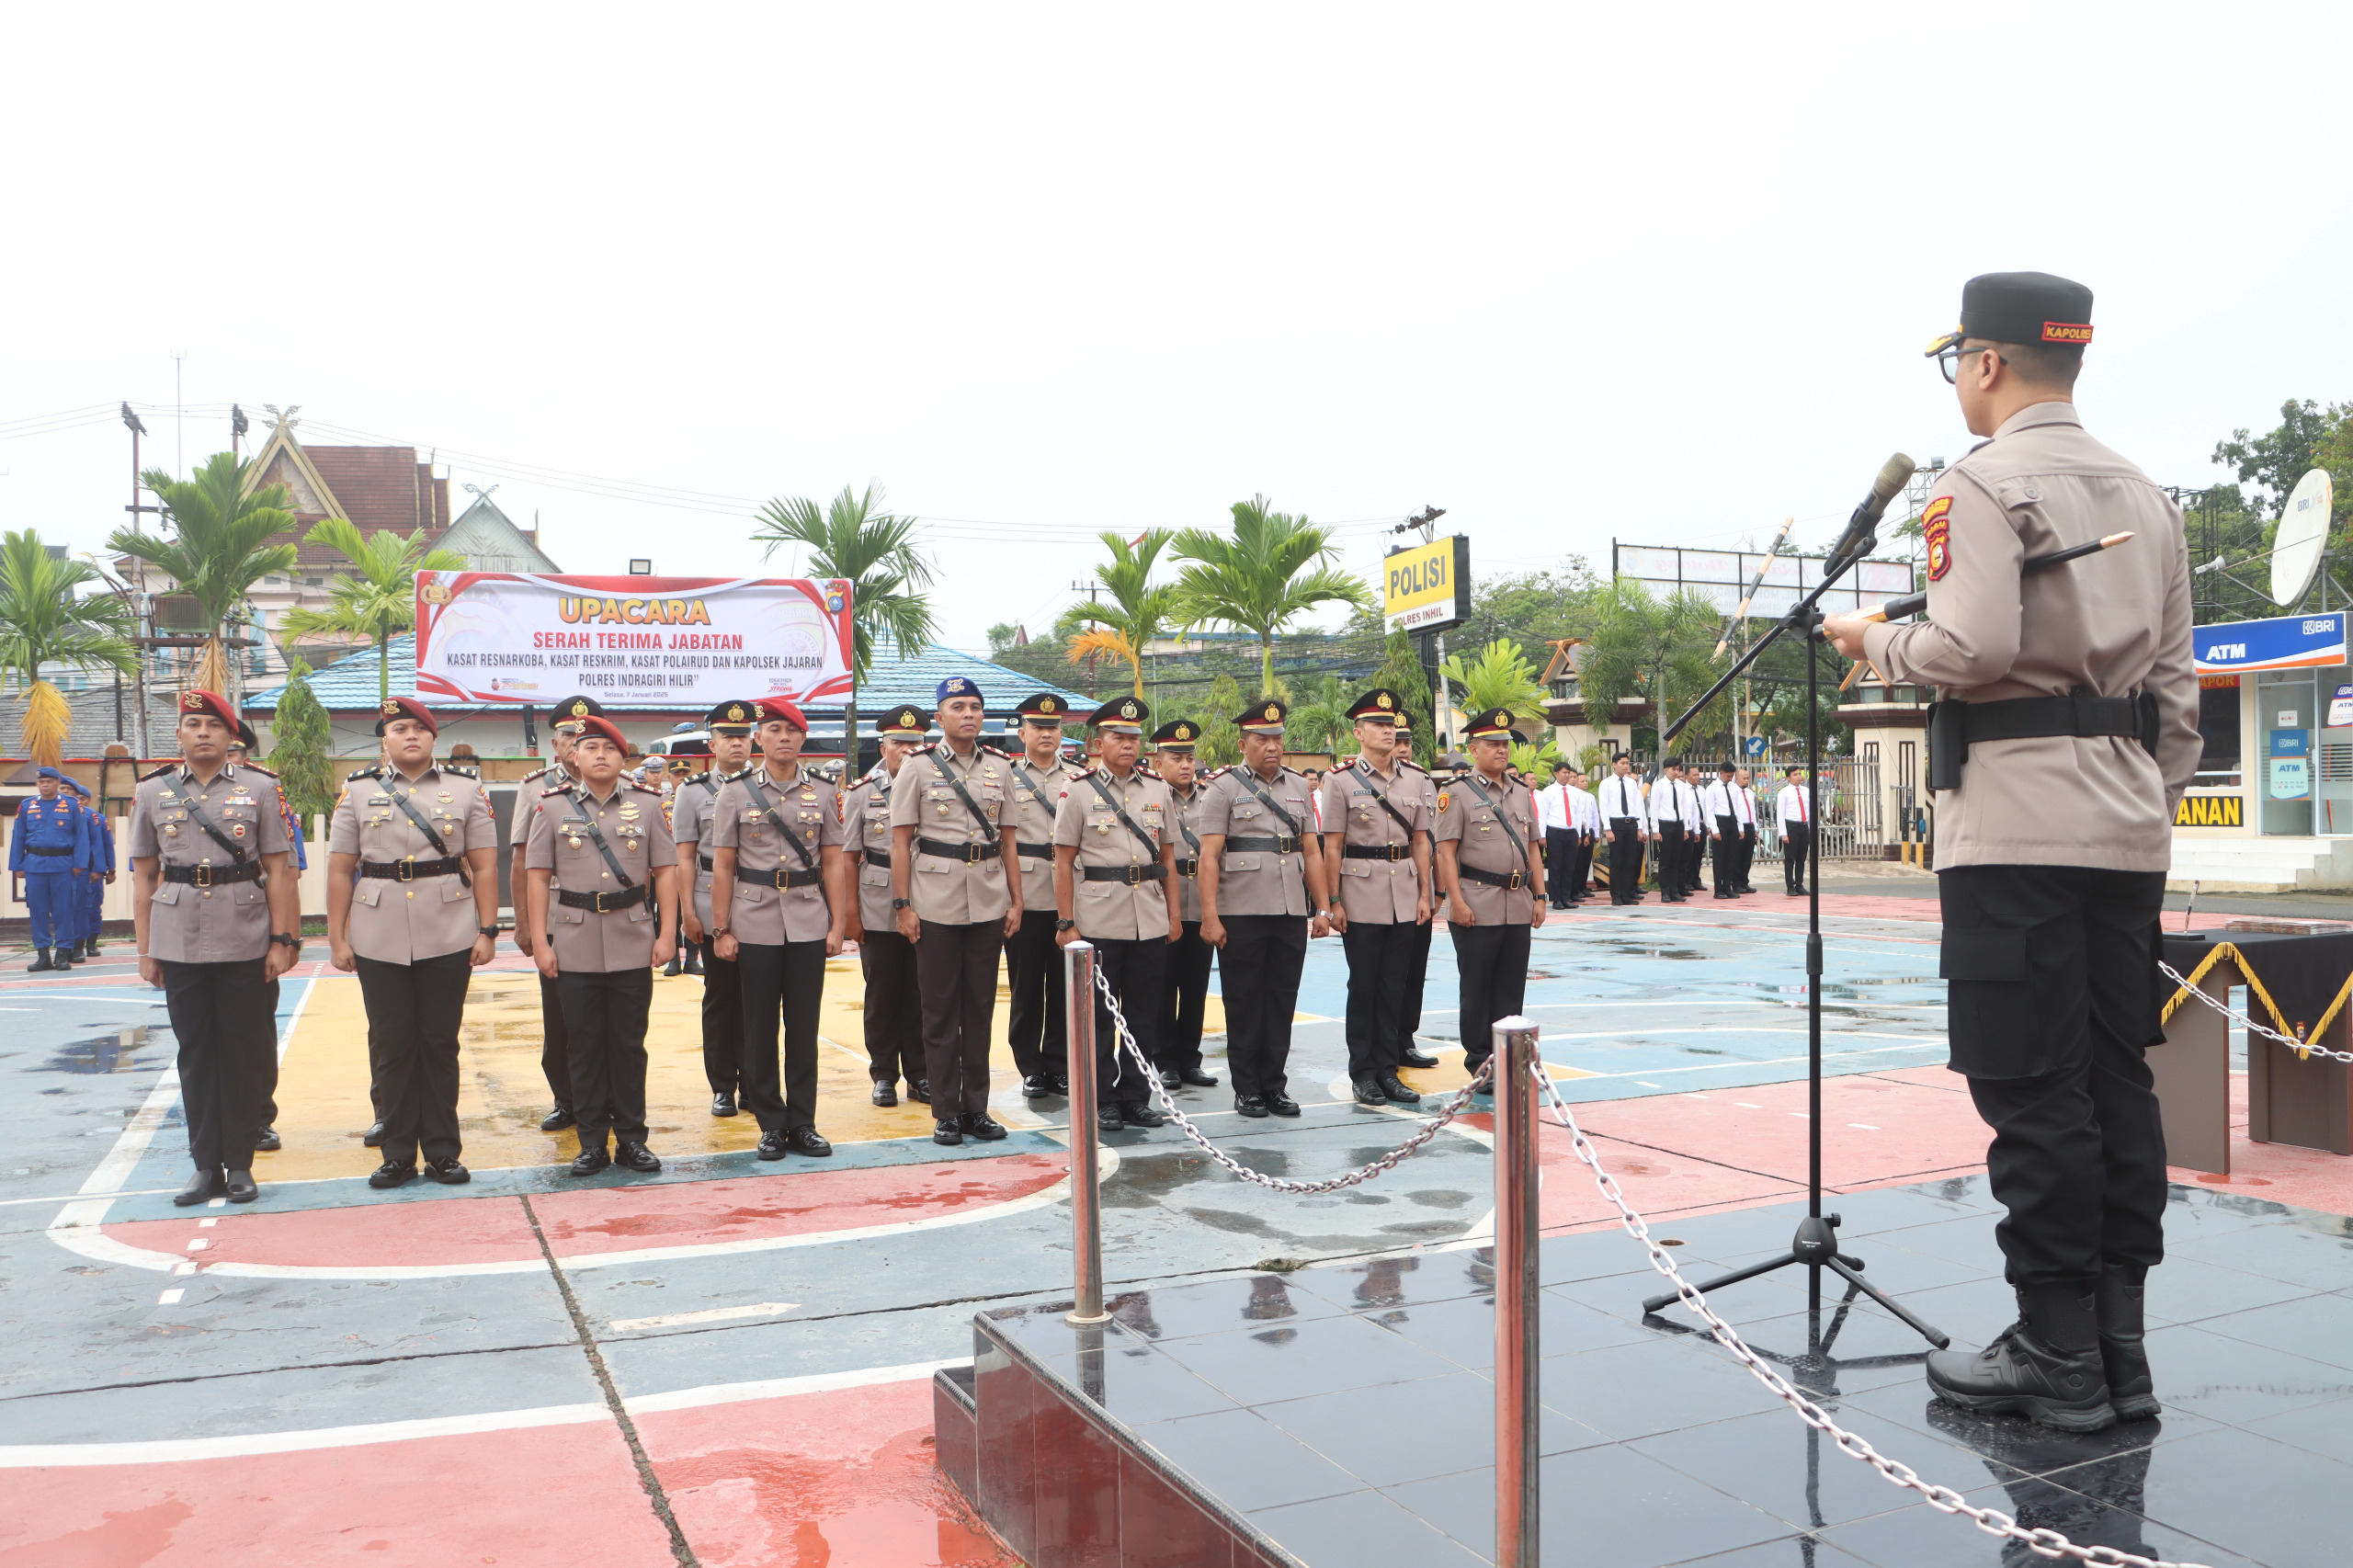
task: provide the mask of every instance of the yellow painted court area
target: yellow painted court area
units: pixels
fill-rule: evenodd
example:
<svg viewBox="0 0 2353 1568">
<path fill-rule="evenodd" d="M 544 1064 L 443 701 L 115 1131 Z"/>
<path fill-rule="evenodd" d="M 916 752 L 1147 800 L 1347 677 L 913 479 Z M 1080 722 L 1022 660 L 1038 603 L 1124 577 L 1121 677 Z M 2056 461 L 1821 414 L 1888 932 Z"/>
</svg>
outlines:
<svg viewBox="0 0 2353 1568">
<path fill-rule="evenodd" d="M 1432 1049 L 1426 1040 L 1424 1049 L 1439 1059 L 1438 1067 L 1419 1070 L 1402 1069 L 1398 1076 L 1407 1086 L 1426 1095 L 1435 1093 L 1449 1095 L 1469 1082 L 1470 1075 L 1463 1066 L 1464 1053 L 1461 1047 Z M 1554 1081 L 1563 1081 L 1601 1075 L 1591 1071 L 1547 1062 L 1547 1071 Z"/>
<path fill-rule="evenodd" d="M 364 1175 L 380 1162 L 360 1141 L 371 1120 L 366 1019 L 358 979 L 334 975 L 318 980 L 285 1043 L 278 1095 L 281 1152 L 256 1155 L 256 1175 L 264 1182 Z M 466 1164 L 483 1169 L 563 1164 L 578 1151 L 574 1133 L 543 1134 L 537 1128 L 552 1103 L 540 1063 L 542 1038 L 538 976 L 532 971 L 494 971 L 473 976 L 461 1030 L 460 1114 Z M 655 974 L 647 1042 L 649 1147 L 663 1156 L 753 1149 L 760 1137 L 753 1117 L 712 1118 L 701 1052 L 701 977 Z M 829 960 L 820 1017 L 818 1131 L 836 1142 L 929 1135 L 931 1108 L 904 1101 L 890 1109 L 872 1106 L 862 1025 L 864 983 L 855 956 Z M 1002 965 L 993 1021 L 993 1096 L 1017 1083 L 1006 1041 L 1008 992 Z M 1208 997 L 1204 1032 L 1222 1033 L 1225 1027 L 1221 1001 Z"/>
</svg>

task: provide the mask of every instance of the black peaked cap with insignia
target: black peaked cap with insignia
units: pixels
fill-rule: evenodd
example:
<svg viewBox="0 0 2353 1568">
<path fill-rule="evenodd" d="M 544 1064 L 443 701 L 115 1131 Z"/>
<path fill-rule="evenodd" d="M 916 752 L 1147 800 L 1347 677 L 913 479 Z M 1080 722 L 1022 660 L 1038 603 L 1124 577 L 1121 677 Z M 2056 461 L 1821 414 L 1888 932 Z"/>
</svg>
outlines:
<svg viewBox="0 0 2353 1568">
<path fill-rule="evenodd" d="M 1247 705 L 1233 721 L 1243 732 L 1262 734 L 1280 734 L 1284 733 L 1288 713 L 1288 705 L 1277 699 L 1263 699 Z"/>
<path fill-rule="evenodd" d="M 587 718 L 603 716 L 601 703 L 592 697 L 584 694 L 566 698 L 554 705 L 550 711 L 552 728 L 558 733 L 575 733 L 582 729 Z"/>
<path fill-rule="evenodd" d="M 1347 717 L 1353 721 L 1363 719 L 1395 721 L 1403 704 L 1394 691 L 1385 687 L 1374 687 L 1361 694 L 1347 710 Z"/>
<path fill-rule="evenodd" d="M 1016 713 L 1018 719 L 1061 723 L 1072 717 L 1069 702 L 1057 694 L 1050 692 L 1037 692 L 1023 699 L 1017 707 Z"/>
<path fill-rule="evenodd" d="M 1151 739 L 1154 745 L 1163 749 L 1190 751 L 1199 739 L 1200 732 L 1199 726 L 1189 720 L 1178 719 L 1163 725 L 1152 734 Z"/>
<path fill-rule="evenodd" d="M 704 726 L 713 733 L 735 736 L 748 736 L 753 724 L 753 705 L 750 701 L 738 699 L 717 703 L 704 715 Z"/>
<path fill-rule="evenodd" d="M 1984 274 L 1972 278 L 1964 285 L 1961 321 L 1952 332 L 1937 337 L 1925 352 L 1932 358 L 1966 338 L 2013 344 L 2087 345 L 2092 339 L 2091 313 L 2094 295 L 2088 287 L 2048 273 L 2026 271 Z"/>
<path fill-rule="evenodd" d="M 1150 716 L 1149 707 L 1142 700 L 1132 696 L 1114 699 L 1104 703 L 1089 715 L 1089 722 L 1098 729 L 1141 735 Z"/>
<path fill-rule="evenodd" d="M 877 721 L 876 727 L 878 735 L 902 739 L 922 739 L 929 731 L 929 715 L 926 710 L 911 704 L 903 703 L 892 709 Z"/>
<path fill-rule="evenodd" d="M 1496 707 L 1483 711 L 1471 718 L 1465 727 L 1466 739 L 1499 737 L 1525 744 L 1528 739 L 1516 729 L 1516 716 L 1509 708 Z"/>
</svg>

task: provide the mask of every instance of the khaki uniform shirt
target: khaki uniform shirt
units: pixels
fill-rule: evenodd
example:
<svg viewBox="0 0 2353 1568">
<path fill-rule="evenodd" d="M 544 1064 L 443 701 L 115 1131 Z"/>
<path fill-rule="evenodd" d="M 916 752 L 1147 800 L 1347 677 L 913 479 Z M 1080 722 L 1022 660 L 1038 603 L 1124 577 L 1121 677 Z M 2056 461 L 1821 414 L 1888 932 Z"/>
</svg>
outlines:
<svg viewBox="0 0 2353 1568">
<path fill-rule="evenodd" d="M 593 821 L 631 885 L 643 891 L 656 871 L 676 865 L 676 846 L 655 792 L 618 781 L 610 797 L 599 802 L 585 783 L 574 782 L 536 801 L 526 843 L 525 868 L 551 870 L 548 934 L 560 971 L 614 971 L 650 967 L 657 926 L 655 910 L 633 896 L 624 907 L 600 912 L 562 904 L 558 891 L 609 893 L 621 890 L 592 838 L 579 825 Z"/>
<path fill-rule="evenodd" d="M 1167 786 L 1176 812 L 1175 821 L 1177 835 L 1176 843 L 1182 923 L 1199 924 L 1203 917 L 1199 881 L 1199 837 L 1204 830 L 1200 823 L 1209 790 L 1209 780 L 1198 774 L 1190 790 L 1180 795 L 1173 786 Z"/>
<path fill-rule="evenodd" d="M 1420 889 L 1411 851 L 1412 835 L 1430 830 L 1434 792 L 1427 774 L 1409 765 L 1399 765 L 1385 780 L 1358 758 L 1328 773 L 1322 794 L 1324 832 L 1342 835 L 1344 846 L 1385 846 L 1393 858 L 1385 859 L 1343 858 L 1337 863 L 1337 898 L 1348 921 L 1381 925 L 1414 921 Z M 1382 808 L 1377 796 L 1386 797 L 1404 826 Z"/>
<path fill-rule="evenodd" d="M 1531 800 L 1525 782 L 1508 778 L 1499 785 L 1490 785 L 1483 775 L 1474 774 L 1437 791 L 1435 840 L 1458 842 L 1458 866 L 1502 875 L 1518 874 L 1523 885 L 1514 890 L 1461 879 L 1454 895 L 1468 907 L 1478 926 L 1526 925 L 1531 921 L 1533 905 L 1533 858 L 1541 851 L 1532 836 L 1536 831 Z"/>
<path fill-rule="evenodd" d="M 1003 921 L 1012 903 L 1002 858 L 1000 831 L 1010 799 L 1012 779 L 1006 761 L 994 752 L 977 745 L 969 759 L 957 758 L 945 742 L 906 757 L 892 792 L 891 826 L 915 826 L 916 840 L 909 881 L 914 911 L 920 920 L 955 926 Z M 989 824 L 984 827 L 948 782 L 951 777 L 961 783 Z M 921 840 L 955 846 L 963 853 L 952 858 L 923 850 Z"/>
<path fill-rule="evenodd" d="M 1090 940 L 1165 939 L 1168 933 L 1168 909 L 1163 879 L 1142 880 L 1134 883 L 1087 881 L 1083 873 L 1087 867 L 1157 868 L 1162 846 L 1181 840 L 1173 825 L 1174 803 L 1167 785 L 1137 767 L 1123 783 L 1103 769 L 1090 770 L 1066 784 L 1056 812 L 1054 844 L 1077 848 L 1074 868 L 1074 915 L 1078 935 Z M 1089 779 L 1099 778 L 1131 822 L 1152 841 L 1150 847 L 1123 824 Z"/>
<path fill-rule="evenodd" d="M 1281 767 L 1272 781 L 1258 778 L 1245 764 L 1221 771 L 1202 791 L 1196 832 L 1227 837 L 1219 863 L 1218 903 L 1221 919 L 1237 915 L 1309 915 L 1313 913 L 1304 881 L 1304 854 L 1298 848 L 1236 848 L 1235 840 L 1302 837 L 1315 832 L 1313 789 L 1302 773 Z M 1294 832 L 1248 787 L 1253 781 L 1298 824 Z"/>
<path fill-rule="evenodd" d="M 891 795 L 895 780 L 879 765 L 843 793 L 843 846 L 851 861 L 853 883 L 857 890 L 858 922 L 866 931 L 896 932 L 892 903 L 893 896 L 890 858 L 893 845 L 890 819 Z"/>
<path fill-rule="evenodd" d="M 389 767 L 351 774 L 329 819 L 327 847 L 331 854 L 356 855 L 363 865 L 444 858 L 397 801 L 403 796 L 440 836 L 448 856 L 463 858 L 470 849 L 496 848 L 495 824 L 479 779 L 472 775 L 435 765 L 412 782 Z M 373 960 L 404 965 L 472 948 L 481 926 L 473 892 L 457 874 L 389 881 L 362 875 L 355 885 L 346 934 L 355 953 Z"/>
<path fill-rule="evenodd" d="M 775 780 L 763 766 L 727 782 L 712 808 L 711 847 L 736 850 L 736 876 L 729 927 L 741 943 L 773 946 L 824 939 L 832 921 L 823 875 L 824 847 L 843 845 L 842 810 L 835 785 L 800 767 L 790 780 Z M 806 850 L 806 864 L 750 791 L 755 783 L 790 836 Z M 815 871 L 818 881 L 788 889 L 778 887 L 777 871 Z"/>
<path fill-rule="evenodd" d="M 182 765 L 152 776 L 138 785 L 131 812 L 131 856 L 159 859 L 163 866 L 233 868 L 237 860 L 188 816 L 191 802 L 252 861 L 264 854 L 290 851 L 290 840 L 277 807 L 276 781 L 253 770 L 224 766 L 209 785 L 199 786 L 188 767 Z M 148 955 L 162 960 L 192 963 L 250 960 L 266 955 L 270 935 L 267 898 L 262 881 L 253 881 L 208 888 L 159 881 L 149 911 Z"/>
<path fill-rule="evenodd" d="M 1941 697 L 1982 702 L 2065 694 L 2079 686 L 2098 696 L 2155 695 L 2161 731 L 2154 757 L 2133 736 L 2041 737 L 1980 743 L 1971 748 L 1961 789 L 1938 794 L 1935 851 L 1938 867 L 1998 864 L 2086 866 L 2143 871 L 2169 869 L 2172 814 L 2201 756 L 2185 528 L 2178 508 L 2133 465 L 2088 437 L 2071 403 L 2051 401 L 2021 410 L 1938 480 L 1930 501 L 1928 622 L 1869 627 L 1864 642 L 1870 659 L 1892 682 L 1936 683 Z M 2032 575 L 2021 575 L 2022 560 L 2125 530 L 2136 537 L 2117 548 Z"/>
<path fill-rule="evenodd" d="M 1023 755 L 1016 755 L 1006 763 L 1012 784 L 1014 807 L 1013 820 L 1020 852 L 1022 896 L 1026 913 L 1050 912 L 1055 908 L 1052 851 L 1056 812 L 1062 792 L 1070 781 L 1082 776 L 1086 770 L 1058 760 L 1044 771 L 1032 767 Z"/>
<path fill-rule="evenodd" d="M 680 785 L 670 801 L 670 821 L 681 867 L 693 866 L 693 907 L 697 919 L 708 934 L 714 919 L 711 904 L 712 872 L 710 866 L 712 808 L 721 786 L 742 774 L 723 774 L 715 769 L 694 776 Z"/>
</svg>

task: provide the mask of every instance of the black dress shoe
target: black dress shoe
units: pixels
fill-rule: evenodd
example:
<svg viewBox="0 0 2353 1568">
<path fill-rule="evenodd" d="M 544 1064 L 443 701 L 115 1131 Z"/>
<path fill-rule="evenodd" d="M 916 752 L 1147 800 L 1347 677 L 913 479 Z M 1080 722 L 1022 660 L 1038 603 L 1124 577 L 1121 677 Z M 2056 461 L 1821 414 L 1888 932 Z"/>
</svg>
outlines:
<svg viewBox="0 0 2353 1568">
<path fill-rule="evenodd" d="M 423 1165 L 422 1174 L 428 1180 L 446 1185 L 462 1185 L 471 1182 L 471 1172 L 455 1156 L 441 1160 L 427 1160 Z"/>
<path fill-rule="evenodd" d="M 962 1128 L 957 1120 L 948 1119 L 939 1119 L 935 1122 L 933 1139 L 936 1143 L 948 1146 L 961 1145 L 963 1141 Z"/>
<path fill-rule="evenodd" d="M 1182 1087 L 1185 1082 L 1183 1074 L 1179 1071 L 1173 1069 L 1165 1069 L 1160 1071 L 1159 1075 L 1162 1086 L 1173 1092 Z"/>
<path fill-rule="evenodd" d="M 786 1136 L 787 1146 L 791 1153 L 809 1157 L 829 1157 L 834 1153 L 832 1144 L 812 1127 L 797 1127 L 788 1130 Z"/>
<path fill-rule="evenodd" d="M 1392 1073 L 1383 1075 L 1378 1082 L 1378 1087 L 1387 1102 L 1396 1104 L 1420 1104 L 1421 1095 L 1406 1086 Z"/>
<path fill-rule="evenodd" d="M 756 1156 L 758 1160 L 770 1162 L 782 1160 L 787 1153 L 785 1131 L 781 1129 L 765 1131 L 756 1149 Z"/>
<path fill-rule="evenodd" d="M 683 973 L 683 960 L 681 954 L 674 950 L 674 955 L 661 972 L 664 977 L 676 977 Z"/>
<path fill-rule="evenodd" d="M 1415 1045 L 1408 1044 L 1401 1050 L 1400 1062 L 1402 1066 L 1421 1069 L 1434 1068 L 1439 1064 L 1437 1058 L 1422 1051 Z"/>
<path fill-rule="evenodd" d="M 257 1132 L 255 1142 L 256 1152 L 279 1152 L 282 1147 L 282 1140 L 274 1127 L 265 1126 Z"/>
<path fill-rule="evenodd" d="M 1126 1125 L 1131 1127 L 1155 1128 L 1165 1125 L 1165 1118 L 1154 1108 L 1147 1104 L 1139 1106 L 1121 1106 L 1120 1114 Z"/>
<path fill-rule="evenodd" d="M 1237 1114 L 1249 1118 L 1263 1119 L 1268 1115 L 1268 1108 L 1264 1098 L 1257 1096 L 1235 1096 L 1234 1109 Z"/>
<path fill-rule="evenodd" d="M 931 1095 L 927 1078 L 918 1078 L 909 1081 L 907 1097 L 911 1102 L 922 1104 L 931 1104 Z"/>
<path fill-rule="evenodd" d="M 413 1165 L 387 1159 L 367 1179 L 369 1187 L 380 1190 L 399 1187 L 413 1179 L 416 1173 Z"/>
<path fill-rule="evenodd" d="M 684 962 L 684 973 L 699 976 L 704 974 L 700 947 L 689 945 L 685 950 Z"/>
<path fill-rule="evenodd" d="M 539 1125 L 539 1131 L 552 1133 L 575 1126 L 576 1118 L 571 1108 L 557 1105 Z"/>
<path fill-rule="evenodd" d="M 1121 1131 L 1127 1126 L 1119 1108 L 1113 1106 L 1106 1106 L 1099 1109 L 1097 1117 L 1098 1132 L 1108 1133 Z"/>
<path fill-rule="evenodd" d="M 1371 1078 L 1352 1080 L 1352 1091 L 1355 1101 L 1359 1104 L 1378 1106 L 1388 1102 L 1378 1081 Z"/>
<path fill-rule="evenodd" d="M 985 1112 L 966 1114 L 961 1118 L 961 1124 L 967 1135 L 983 1142 L 1000 1141 L 1008 1136 L 1007 1130 Z"/>
<path fill-rule="evenodd" d="M 363 1145 L 367 1147 L 377 1147 L 381 1145 L 384 1128 L 384 1122 L 380 1119 L 373 1122 L 363 1134 Z"/>
<path fill-rule="evenodd" d="M 1285 1094 L 1277 1093 L 1265 1096 L 1265 1102 L 1269 1112 L 1278 1117 L 1295 1118 L 1301 1115 L 1301 1108 L 1297 1101 Z"/>
<path fill-rule="evenodd" d="M 878 1107 L 896 1107 L 899 1103 L 894 1081 L 877 1080 L 873 1085 L 870 1096 L 871 1103 Z"/>
<path fill-rule="evenodd" d="M 226 1189 L 219 1169 L 197 1170 L 188 1182 L 172 1199 L 176 1206 L 188 1207 L 201 1203 L 222 1194 Z"/>
<path fill-rule="evenodd" d="M 611 1162 L 603 1147 L 582 1150 L 566 1167 L 568 1175 L 574 1176 L 587 1176 L 596 1175 L 607 1169 Z"/>
<path fill-rule="evenodd" d="M 230 1170 L 224 1175 L 225 1195 L 231 1203 L 251 1203 L 258 1197 L 258 1188 L 249 1170 Z"/>
<path fill-rule="evenodd" d="M 733 1093 L 723 1092 L 714 1093 L 710 1107 L 710 1114 L 715 1118 L 732 1118 L 740 1112 Z"/>
<path fill-rule="evenodd" d="M 1184 1069 L 1180 1075 L 1182 1083 L 1187 1085 L 1205 1088 L 1217 1086 L 1220 1081 L 1217 1075 L 1210 1074 L 1197 1066 Z"/>
<path fill-rule="evenodd" d="M 628 1169 L 645 1174 L 658 1173 L 663 1167 L 661 1160 L 641 1142 L 616 1139 L 615 1163 Z"/>
<path fill-rule="evenodd" d="M 1055 1096 L 1067 1097 L 1070 1091 L 1070 1081 L 1066 1073 L 1053 1073 L 1050 1077 Z"/>
<path fill-rule="evenodd" d="M 1025 1098 L 1032 1100 L 1051 1097 L 1054 1092 L 1047 1076 L 1041 1073 L 1024 1075 L 1022 1082 L 1022 1092 Z"/>
</svg>

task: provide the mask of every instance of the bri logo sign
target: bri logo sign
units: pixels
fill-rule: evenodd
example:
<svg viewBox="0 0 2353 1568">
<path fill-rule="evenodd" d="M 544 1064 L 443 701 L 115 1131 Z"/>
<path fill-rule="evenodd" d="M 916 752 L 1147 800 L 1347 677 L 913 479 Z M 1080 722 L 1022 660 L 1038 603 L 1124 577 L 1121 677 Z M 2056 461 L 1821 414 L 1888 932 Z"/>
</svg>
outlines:
<svg viewBox="0 0 2353 1568">
<path fill-rule="evenodd" d="M 2252 671 L 2331 666 L 2346 663 L 2347 642 L 2343 613 L 2306 617 L 2293 617 L 2200 627 L 2193 631 L 2196 668 L 2200 675 L 2234 675 Z"/>
</svg>

